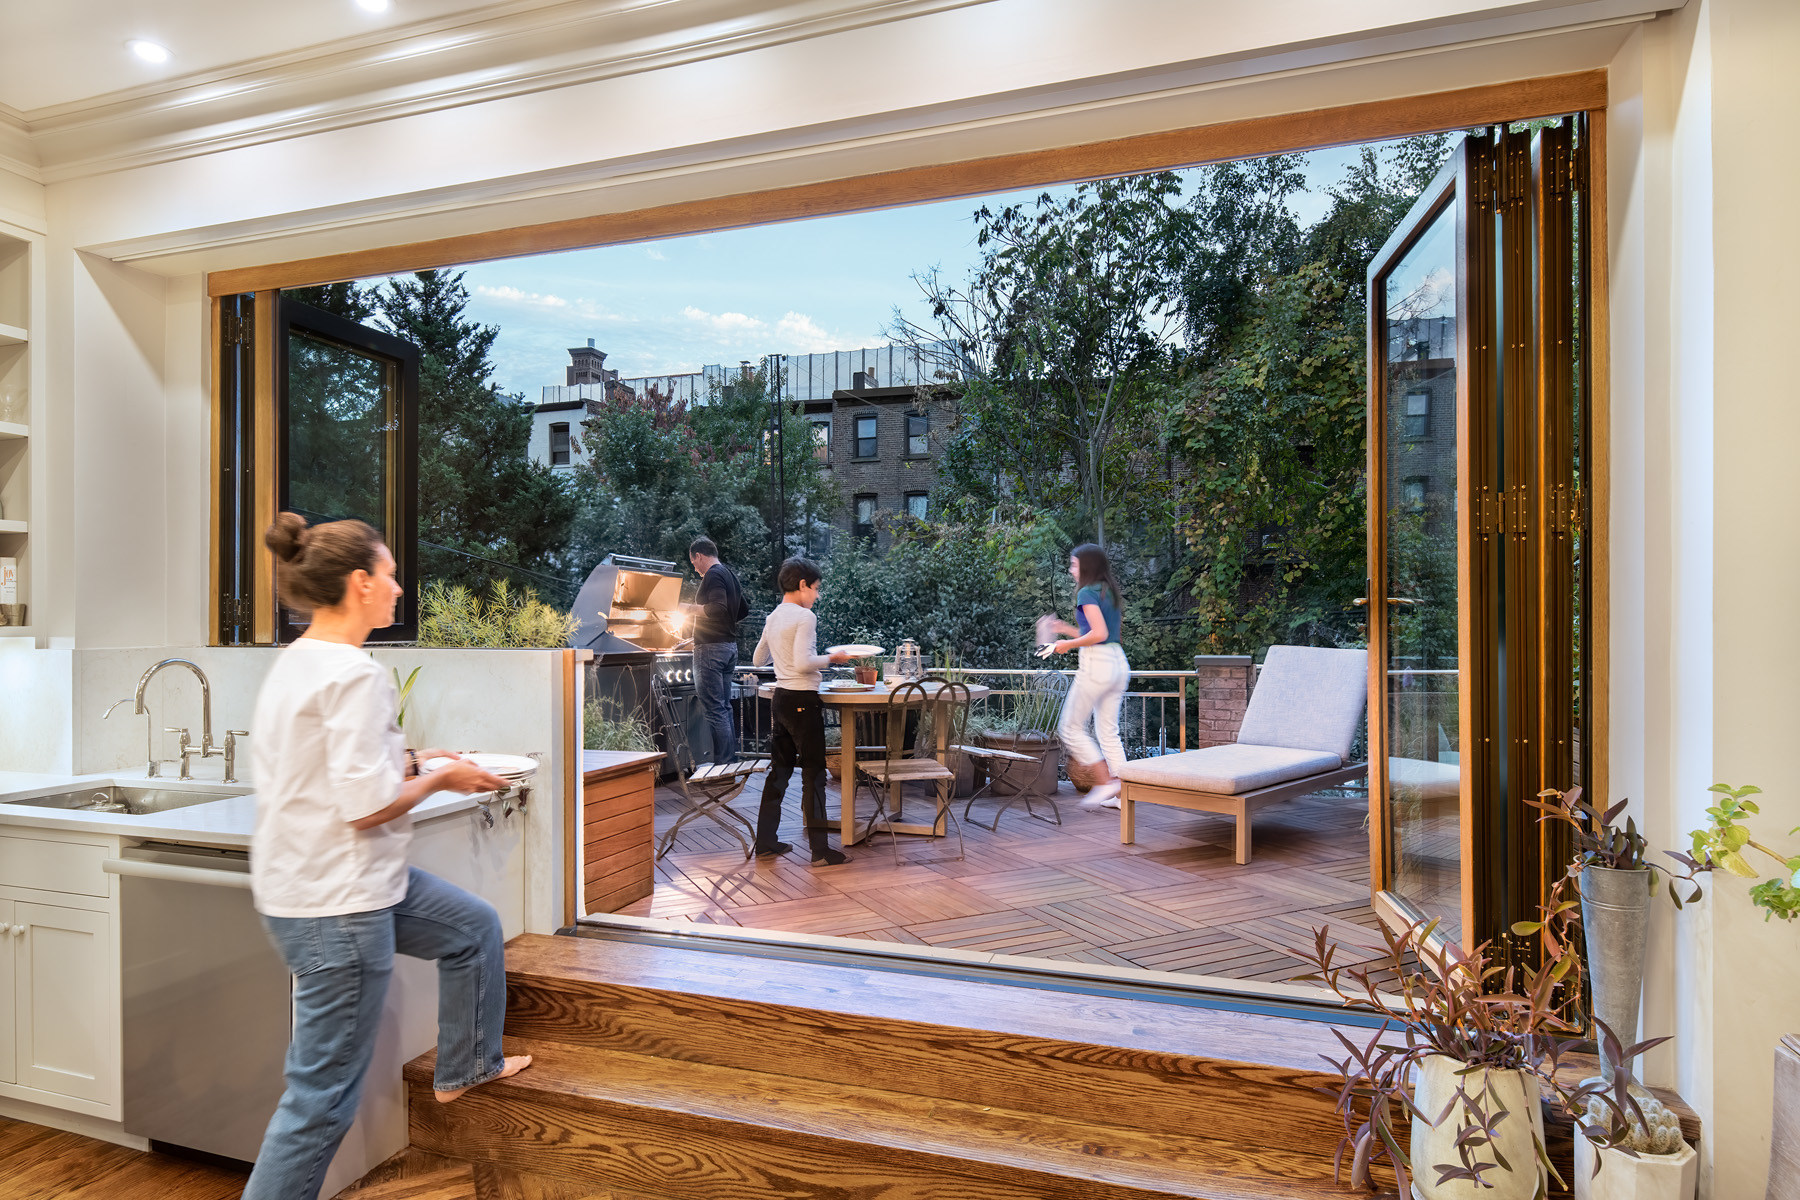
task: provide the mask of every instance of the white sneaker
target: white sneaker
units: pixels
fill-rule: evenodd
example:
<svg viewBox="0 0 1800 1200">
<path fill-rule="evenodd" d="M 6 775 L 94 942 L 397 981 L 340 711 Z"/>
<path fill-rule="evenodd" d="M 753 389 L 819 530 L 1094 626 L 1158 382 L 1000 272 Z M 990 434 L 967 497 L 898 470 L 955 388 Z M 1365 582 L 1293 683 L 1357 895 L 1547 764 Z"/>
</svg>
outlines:
<svg viewBox="0 0 1800 1200">
<path fill-rule="evenodd" d="M 1122 789 L 1121 782 L 1115 778 L 1097 785 L 1088 793 L 1085 803 L 1089 805 L 1113 809 L 1117 809 L 1121 806 L 1118 797 Z"/>
</svg>

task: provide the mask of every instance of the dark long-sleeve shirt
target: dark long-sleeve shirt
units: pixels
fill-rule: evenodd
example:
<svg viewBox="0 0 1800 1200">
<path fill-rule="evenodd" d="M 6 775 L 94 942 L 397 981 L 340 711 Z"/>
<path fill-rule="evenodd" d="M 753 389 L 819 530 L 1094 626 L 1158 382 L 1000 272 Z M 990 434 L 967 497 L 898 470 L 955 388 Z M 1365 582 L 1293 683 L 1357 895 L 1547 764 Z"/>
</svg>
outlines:
<svg viewBox="0 0 1800 1200">
<path fill-rule="evenodd" d="M 740 585 L 734 573 L 722 563 L 715 563 L 702 579 L 695 600 L 701 611 L 697 618 L 693 639 L 696 645 L 735 643 L 738 638 L 738 623 L 744 607 Z"/>
</svg>

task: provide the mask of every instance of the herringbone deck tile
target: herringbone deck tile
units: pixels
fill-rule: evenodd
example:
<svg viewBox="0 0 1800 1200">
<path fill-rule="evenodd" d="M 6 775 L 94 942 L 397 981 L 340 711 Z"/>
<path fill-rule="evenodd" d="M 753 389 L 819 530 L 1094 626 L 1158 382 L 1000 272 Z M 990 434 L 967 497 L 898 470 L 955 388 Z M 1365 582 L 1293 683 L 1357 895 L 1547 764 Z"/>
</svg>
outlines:
<svg viewBox="0 0 1800 1200">
<path fill-rule="evenodd" d="M 657 867 L 655 892 L 624 912 L 708 923 L 1251 980 L 1284 982 L 1307 970 L 1297 955 L 1312 950 L 1314 927 L 1328 927 L 1341 943 L 1340 962 L 1373 960 L 1383 949 L 1379 923 L 1369 904 L 1365 799 L 1339 796 L 1307 797 L 1257 814 L 1253 862 L 1239 867 L 1232 858 L 1230 821 L 1176 809 L 1140 805 L 1136 844 L 1120 845 L 1118 811 L 1084 807 L 1066 786 L 1061 796 L 1062 825 L 1033 819 L 1016 806 L 1001 817 L 998 833 L 964 824 L 963 858 L 956 860 L 957 839 L 898 838 L 898 863 L 885 835 L 850 849 L 851 863 L 817 871 L 808 865 L 796 774 L 788 794 L 781 837 L 796 847 L 790 855 L 745 861 L 741 847 L 717 829 L 686 827 L 672 852 Z M 665 829 L 682 808 L 666 790 L 658 796 L 657 825 Z M 753 820 L 760 795 L 760 776 L 733 805 Z M 994 807 L 983 802 L 976 813 L 985 820 Z M 827 807 L 836 816 L 835 788 Z"/>
</svg>

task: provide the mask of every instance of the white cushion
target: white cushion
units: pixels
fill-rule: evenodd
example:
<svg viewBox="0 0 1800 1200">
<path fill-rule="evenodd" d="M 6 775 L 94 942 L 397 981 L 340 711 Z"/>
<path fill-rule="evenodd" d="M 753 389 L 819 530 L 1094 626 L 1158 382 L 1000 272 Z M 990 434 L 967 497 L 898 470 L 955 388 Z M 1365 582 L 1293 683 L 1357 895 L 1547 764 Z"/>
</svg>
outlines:
<svg viewBox="0 0 1800 1200">
<path fill-rule="evenodd" d="M 1423 800 L 1459 799 L 1461 792 L 1460 764 L 1399 757 L 1389 757 L 1389 781 L 1396 798 L 1412 797 Z"/>
<path fill-rule="evenodd" d="M 1149 784 L 1228 795 L 1239 794 L 1335 769 L 1343 763 L 1338 755 L 1323 751 L 1252 745 L 1238 743 L 1128 761 L 1119 774 L 1127 782 Z"/>
<path fill-rule="evenodd" d="M 1360 726 L 1367 700 L 1367 650 L 1282 646 L 1271 646 L 1251 696 L 1238 735 L 1239 743 L 1330 752 L 1341 761 L 1347 760 Z"/>
</svg>

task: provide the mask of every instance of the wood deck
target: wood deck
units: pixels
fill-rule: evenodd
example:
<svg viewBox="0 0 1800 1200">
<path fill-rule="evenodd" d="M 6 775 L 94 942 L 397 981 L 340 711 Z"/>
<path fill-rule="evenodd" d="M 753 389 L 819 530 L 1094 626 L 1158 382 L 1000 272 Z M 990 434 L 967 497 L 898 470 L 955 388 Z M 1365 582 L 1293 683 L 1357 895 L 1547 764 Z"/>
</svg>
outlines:
<svg viewBox="0 0 1800 1200">
<path fill-rule="evenodd" d="M 1066 783 L 1060 799 L 1063 826 L 1033 819 L 1014 805 L 993 832 L 964 823 L 965 858 L 955 862 L 956 838 L 900 837 L 898 868 L 884 833 L 852 849 L 849 865 L 816 870 L 809 866 L 800 821 L 798 772 L 786 799 L 782 838 L 796 847 L 788 856 L 745 862 L 735 842 L 704 820 L 684 829 L 671 853 L 658 864 L 654 894 L 621 910 L 626 914 L 772 930 L 944 947 L 1247 980 L 1285 982 L 1307 969 L 1295 953 L 1312 946 L 1314 928 L 1327 927 L 1342 945 L 1340 964 L 1379 958 L 1384 946 L 1369 899 L 1366 806 L 1360 795 L 1315 794 L 1267 809 L 1256 817 L 1254 859 L 1242 867 L 1233 863 L 1231 823 L 1226 819 L 1151 805 L 1139 806 L 1135 845 L 1120 845 L 1118 810 L 1082 807 Z M 681 812 L 678 793 L 659 788 L 655 816 L 659 833 Z M 757 776 L 733 806 L 754 821 L 763 776 Z M 974 815 L 985 820 L 995 803 L 982 800 Z M 827 797 L 835 821 L 837 789 Z"/>
</svg>

